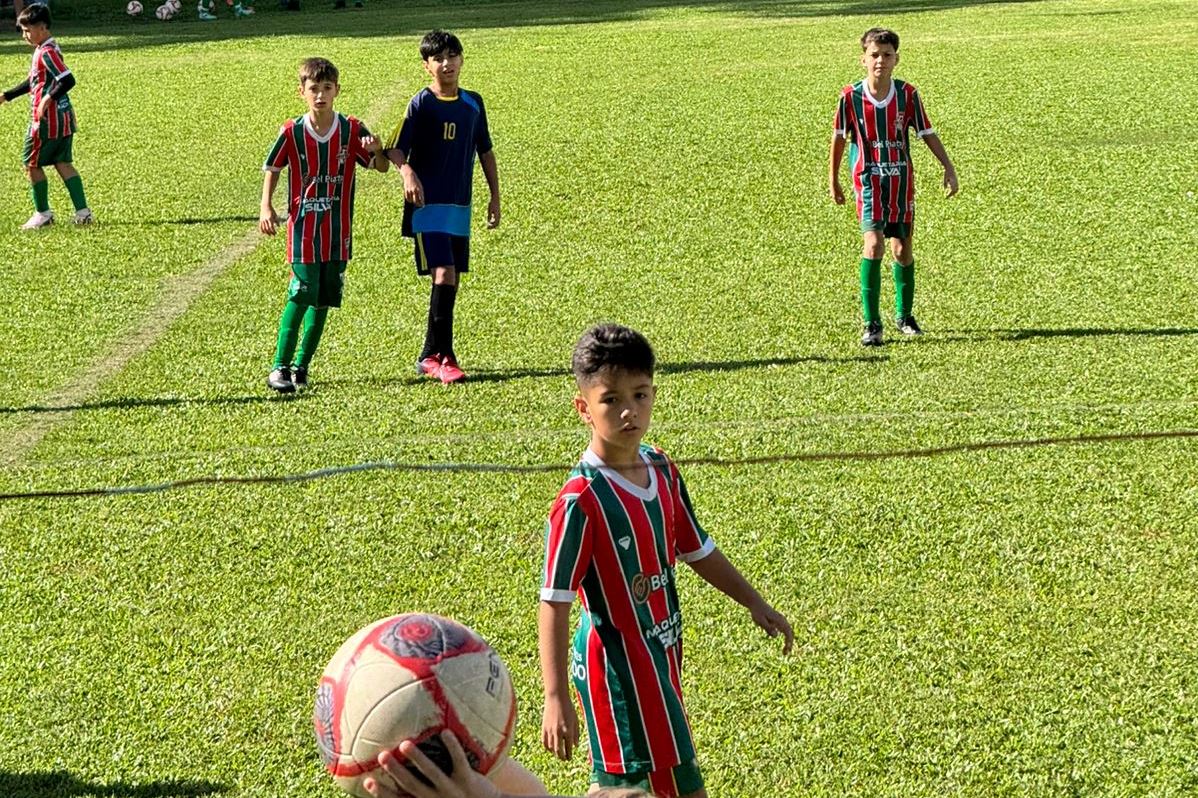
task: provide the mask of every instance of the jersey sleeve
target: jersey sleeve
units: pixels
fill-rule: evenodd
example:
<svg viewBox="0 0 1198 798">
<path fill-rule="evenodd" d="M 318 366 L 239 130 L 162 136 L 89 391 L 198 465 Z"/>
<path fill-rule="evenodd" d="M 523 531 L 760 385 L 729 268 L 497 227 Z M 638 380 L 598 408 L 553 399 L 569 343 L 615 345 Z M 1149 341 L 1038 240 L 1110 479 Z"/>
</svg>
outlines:
<svg viewBox="0 0 1198 798">
<path fill-rule="evenodd" d="M 288 126 L 286 125 L 280 129 L 278 138 L 270 150 L 263 167 L 263 171 L 275 172 L 279 172 L 287 165 L 288 145 Z"/>
<path fill-rule="evenodd" d="M 385 151 L 400 150 L 406 159 L 410 154 L 414 135 L 415 121 L 420 111 L 420 95 L 416 95 L 409 103 L 403 119 L 396 127 L 389 138 L 385 147 Z"/>
<path fill-rule="evenodd" d="M 56 50 L 48 48 L 43 51 L 39 61 L 43 72 L 47 79 L 52 80 L 56 79 L 63 75 L 70 74 L 70 70 L 66 66 L 60 53 Z"/>
<path fill-rule="evenodd" d="M 935 132 L 929 117 L 926 112 L 920 93 L 916 89 L 912 89 L 911 105 L 912 109 L 911 120 L 910 124 L 914 129 L 918 137 L 922 138 Z"/>
<path fill-rule="evenodd" d="M 675 550 L 678 558 L 684 562 L 693 563 L 706 557 L 716 549 L 716 543 L 703 529 L 697 521 L 685 483 L 676 465 L 671 460 L 669 466 L 674 486 Z"/>
<path fill-rule="evenodd" d="M 479 109 L 479 122 L 476 131 L 476 150 L 479 155 L 484 155 L 492 151 L 493 147 L 493 143 L 490 134 L 488 120 L 485 107 L 481 95 L 475 94 Z"/>
<path fill-rule="evenodd" d="M 848 138 L 851 130 L 848 93 L 842 92 L 838 102 L 836 111 L 834 117 L 833 133 L 836 138 Z"/>
<path fill-rule="evenodd" d="M 568 492 L 568 484 L 555 501 L 545 526 L 545 557 L 540 597 L 542 601 L 561 602 L 573 602 L 591 559 L 591 528 L 579 494 Z"/>
</svg>

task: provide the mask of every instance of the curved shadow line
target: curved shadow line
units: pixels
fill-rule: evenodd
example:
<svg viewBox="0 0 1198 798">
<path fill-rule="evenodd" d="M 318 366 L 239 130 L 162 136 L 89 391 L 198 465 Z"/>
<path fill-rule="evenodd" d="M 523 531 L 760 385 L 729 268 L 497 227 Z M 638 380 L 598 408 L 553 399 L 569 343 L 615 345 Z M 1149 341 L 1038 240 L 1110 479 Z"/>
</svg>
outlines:
<svg viewBox="0 0 1198 798">
<path fill-rule="evenodd" d="M 399 463 L 388 460 L 314 470 L 306 473 L 269 476 L 237 477 L 205 476 L 149 485 L 54 491 L 38 491 L 0 494 L 0 501 L 57 498 L 88 498 L 162 492 L 190 487 L 224 485 L 261 485 L 306 482 L 359 472 L 379 471 L 476 473 L 527 474 L 568 472 L 572 466 L 556 464 L 511 465 L 477 463 Z M 952 454 L 1002 449 L 1016 449 L 1063 445 L 1113 443 L 1170 439 L 1198 438 L 1198 429 L 1140 433 L 1120 433 L 1013 440 L 1000 440 L 948 445 L 923 449 L 853 452 L 835 452 L 775 455 L 745 458 L 702 457 L 676 459 L 676 463 L 683 466 L 701 465 L 736 466 L 829 461 L 863 461 L 928 458 Z"/>
</svg>

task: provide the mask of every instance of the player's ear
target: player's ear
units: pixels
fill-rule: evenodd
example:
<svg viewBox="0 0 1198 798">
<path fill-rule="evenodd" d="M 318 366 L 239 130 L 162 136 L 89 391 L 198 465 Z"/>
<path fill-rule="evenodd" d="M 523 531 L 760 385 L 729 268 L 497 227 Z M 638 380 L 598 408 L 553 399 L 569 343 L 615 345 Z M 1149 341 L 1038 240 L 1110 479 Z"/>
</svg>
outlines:
<svg viewBox="0 0 1198 798">
<path fill-rule="evenodd" d="M 586 400 L 580 393 L 573 398 L 573 404 L 576 411 L 584 422 L 588 424 L 591 423 L 591 418 Z"/>
</svg>

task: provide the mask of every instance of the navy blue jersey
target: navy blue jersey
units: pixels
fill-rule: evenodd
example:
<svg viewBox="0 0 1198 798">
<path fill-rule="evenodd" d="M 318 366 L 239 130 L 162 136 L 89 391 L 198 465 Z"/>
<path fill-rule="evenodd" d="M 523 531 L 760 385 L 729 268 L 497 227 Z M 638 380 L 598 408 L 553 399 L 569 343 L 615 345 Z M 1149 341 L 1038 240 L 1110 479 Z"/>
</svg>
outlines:
<svg viewBox="0 0 1198 798">
<path fill-rule="evenodd" d="M 401 151 L 423 184 L 425 206 L 418 208 L 405 201 L 402 233 L 406 236 L 434 232 L 462 236 L 470 235 L 473 166 L 476 154 L 483 155 L 491 151 L 492 147 L 484 104 L 480 94 L 462 89 L 455 98 L 441 98 L 426 87 L 411 99 L 403 120 L 389 139 L 385 149 Z"/>
</svg>

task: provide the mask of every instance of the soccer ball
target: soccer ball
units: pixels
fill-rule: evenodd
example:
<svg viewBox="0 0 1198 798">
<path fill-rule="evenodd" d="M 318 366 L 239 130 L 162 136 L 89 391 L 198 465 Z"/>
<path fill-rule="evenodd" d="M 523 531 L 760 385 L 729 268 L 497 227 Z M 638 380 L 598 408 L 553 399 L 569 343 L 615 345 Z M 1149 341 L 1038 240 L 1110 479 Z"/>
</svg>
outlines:
<svg viewBox="0 0 1198 798">
<path fill-rule="evenodd" d="M 138 0 L 130 0 L 126 7 L 127 14 L 131 16 L 136 16 L 141 14 L 143 10 L 143 4 Z"/>
<path fill-rule="evenodd" d="M 173 8 L 168 4 L 163 4 L 156 9 L 155 16 L 160 20 L 165 21 L 171 18 L 174 14 Z"/>
<path fill-rule="evenodd" d="M 170 6 L 173 13 L 177 13 L 181 10 L 182 6 L 181 0 L 169 0 L 166 4 Z"/>
<path fill-rule="evenodd" d="M 461 742 L 473 769 L 485 774 L 501 761 L 508 747 L 517 711 L 510 675 L 497 653 L 474 631 L 450 619 L 430 614 L 403 614 L 379 620 L 358 631 L 337 650 L 325 670 L 318 687 L 313 719 L 318 748 L 326 768 L 344 790 L 361 798 L 371 798 L 362 785 L 364 778 L 378 768 L 377 755 L 383 750 L 395 751 L 402 740 L 413 739 L 427 756 L 447 771 L 453 764 L 439 736 L 442 729 L 451 729 Z"/>
</svg>

